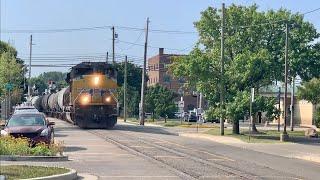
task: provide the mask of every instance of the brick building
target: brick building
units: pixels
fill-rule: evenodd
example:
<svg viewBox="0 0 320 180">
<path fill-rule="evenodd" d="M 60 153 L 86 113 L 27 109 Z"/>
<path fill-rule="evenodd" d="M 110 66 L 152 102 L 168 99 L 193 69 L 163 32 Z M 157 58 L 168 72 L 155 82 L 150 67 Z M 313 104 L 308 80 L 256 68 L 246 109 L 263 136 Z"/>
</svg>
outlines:
<svg viewBox="0 0 320 180">
<path fill-rule="evenodd" d="M 159 54 L 152 57 L 148 59 L 148 74 L 149 80 L 147 83 L 147 87 L 152 86 L 158 84 L 168 88 L 181 96 L 176 99 L 177 106 L 182 96 L 183 104 L 183 110 L 186 111 L 191 110 L 197 107 L 198 97 L 194 95 L 187 90 L 183 88 L 183 81 L 180 79 L 174 78 L 168 67 L 172 62 L 175 57 L 183 56 L 184 55 L 172 54 L 165 54 L 164 52 L 164 48 L 159 48 Z"/>
</svg>

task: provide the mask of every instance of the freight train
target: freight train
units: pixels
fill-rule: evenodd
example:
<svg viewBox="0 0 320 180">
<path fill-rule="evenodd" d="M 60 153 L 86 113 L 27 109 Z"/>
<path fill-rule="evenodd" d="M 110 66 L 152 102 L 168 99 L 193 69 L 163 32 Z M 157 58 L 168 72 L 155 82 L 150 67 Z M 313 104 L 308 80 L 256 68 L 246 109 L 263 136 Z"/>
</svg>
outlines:
<svg viewBox="0 0 320 180">
<path fill-rule="evenodd" d="M 103 62 L 83 62 L 71 68 L 71 70 L 67 75 L 66 82 L 70 85 L 54 93 L 48 93 L 41 96 L 36 96 L 31 99 L 31 102 L 39 111 L 43 112 L 49 116 L 59 118 L 73 123 L 81 128 L 111 128 L 117 123 L 117 102 L 118 104 L 116 91 L 117 87 L 117 71 L 113 65 Z"/>
</svg>

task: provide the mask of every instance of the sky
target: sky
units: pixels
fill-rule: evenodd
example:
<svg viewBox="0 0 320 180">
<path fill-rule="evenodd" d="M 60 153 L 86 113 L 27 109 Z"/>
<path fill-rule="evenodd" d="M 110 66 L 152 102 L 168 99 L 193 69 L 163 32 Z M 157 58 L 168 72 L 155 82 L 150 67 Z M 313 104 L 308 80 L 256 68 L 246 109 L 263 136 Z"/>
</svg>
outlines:
<svg viewBox="0 0 320 180">
<path fill-rule="evenodd" d="M 179 31 L 190 32 L 196 32 L 192 22 L 199 20 L 201 11 L 205 10 L 209 6 L 220 8 L 223 1 L 227 6 L 232 3 L 243 5 L 251 5 L 255 3 L 259 6 L 259 10 L 264 11 L 271 9 L 285 8 L 295 12 L 303 13 L 320 7 L 320 0 L 255 0 L 240 0 L 236 1 L 224 0 L 117 0 L 1 0 L 1 40 L 8 42 L 16 48 L 18 52 L 18 56 L 23 59 L 28 59 L 29 55 L 29 46 L 30 32 L 22 33 L 6 33 L 6 30 L 25 30 L 70 29 L 107 26 L 108 27 L 99 30 L 45 33 L 32 33 L 33 37 L 33 44 L 32 49 L 33 59 L 32 64 L 73 64 L 80 61 L 75 59 L 105 60 L 107 51 L 110 55 L 112 51 L 112 32 L 108 26 L 115 26 L 144 28 L 146 23 L 146 18 L 150 17 L 150 30 L 158 30 Z M 165 47 L 165 53 L 187 54 L 198 39 L 197 33 L 159 33 L 154 31 L 149 33 L 149 40 L 148 57 L 158 54 L 158 47 Z M 140 30 L 130 30 L 122 28 L 114 28 L 118 36 L 115 45 L 116 61 L 123 61 L 123 56 L 128 55 L 129 59 L 135 63 L 143 64 L 143 56 L 144 32 Z M 32 67 L 32 76 L 36 76 L 43 72 L 52 71 L 60 71 L 67 72 L 69 68 L 65 67 Z M 305 15 L 305 19 L 314 24 L 318 31 L 320 31 L 320 11 Z M 128 44 L 130 42 L 138 45 Z"/>
</svg>

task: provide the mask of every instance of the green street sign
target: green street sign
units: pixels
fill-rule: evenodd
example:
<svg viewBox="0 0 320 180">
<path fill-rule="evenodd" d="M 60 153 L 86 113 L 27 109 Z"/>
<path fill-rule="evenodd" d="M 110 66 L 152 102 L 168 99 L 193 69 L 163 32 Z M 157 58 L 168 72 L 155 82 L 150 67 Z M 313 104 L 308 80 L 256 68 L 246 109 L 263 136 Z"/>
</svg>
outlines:
<svg viewBox="0 0 320 180">
<path fill-rule="evenodd" d="M 7 91 L 11 91 L 13 88 L 13 84 L 9 83 L 7 83 L 5 84 L 5 88 Z"/>
</svg>

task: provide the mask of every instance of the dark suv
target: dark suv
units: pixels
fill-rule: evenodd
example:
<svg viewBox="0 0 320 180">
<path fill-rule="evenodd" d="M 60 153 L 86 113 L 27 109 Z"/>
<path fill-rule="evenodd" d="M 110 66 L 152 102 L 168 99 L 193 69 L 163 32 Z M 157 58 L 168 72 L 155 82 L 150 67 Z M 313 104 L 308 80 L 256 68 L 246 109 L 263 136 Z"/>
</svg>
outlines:
<svg viewBox="0 0 320 180">
<path fill-rule="evenodd" d="M 24 137 L 29 139 L 31 145 L 34 145 L 38 143 L 43 142 L 47 144 L 53 143 L 54 139 L 54 132 L 53 125 L 55 124 L 54 122 L 50 122 L 48 121 L 43 113 L 25 112 L 27 113 L 21 113 L 12 115 L 12 116 L 5 125 L 4 130 L 1 130 L 1 136 L 9 135 L 17 138 L 18 137 Z"/>
</svg>

